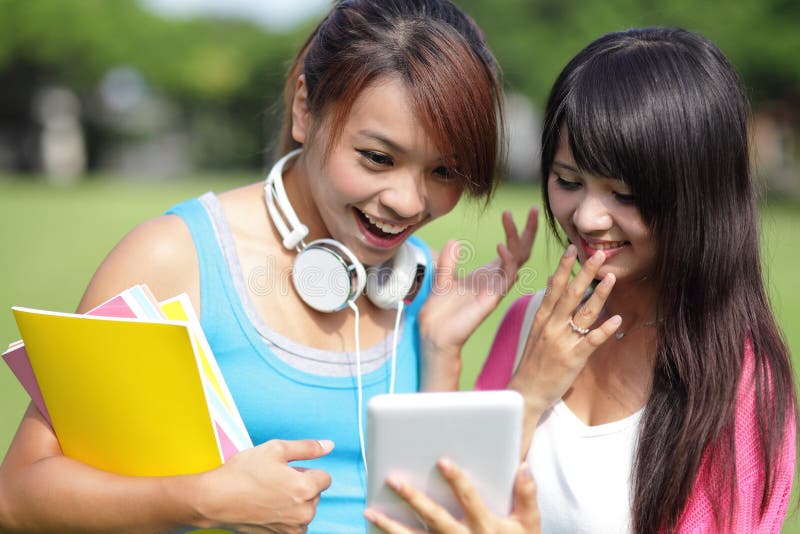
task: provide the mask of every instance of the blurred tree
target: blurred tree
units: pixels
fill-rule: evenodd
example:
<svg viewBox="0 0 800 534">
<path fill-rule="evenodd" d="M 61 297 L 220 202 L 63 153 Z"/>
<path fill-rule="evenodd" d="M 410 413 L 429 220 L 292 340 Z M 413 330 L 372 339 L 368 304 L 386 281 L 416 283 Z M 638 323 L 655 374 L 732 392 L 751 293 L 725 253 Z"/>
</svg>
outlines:
<svg viewBox="0 0 800 534">
<path fill-rule="evenodd" d="M 250 167 L 261 165 L 264 140 L 277 127 L 275 113 L 263 113 L 279 97 L 286 65 L 304 36 L 300 33 L 270 34 L 253 24 L 215 19 L 197 19 L 186 21 L 165 20 L 144 10 L 133 0 L 72 0 L 0 0 L 0 76 L 4 95 L 14 95 L 13 99 L 0 99 L 0 126 L 20 132 L 32 111 L 37 90 L 43 86 L 65 86 L 77 91 L 83 100 L 93 100 L 99 84 L 110 69 L 123 65 L 141 73 L 150 88 L 160 96 L 178 104 L 182 124 L 192 132 L 192 151 L 202 167 Z M 104 124 L 87 124 L 95 155 L 98 143 L 120 139 Z M 32 167 L 29 156 L 21 167 Z"/>
<path fill-rule="evenodd" d="M 30 118 L 37 89 L 46 86 L 67 86 L 78 93 L 85 105 L 91 164 L 96 163 L 98 147 L 130 134 L 115 130 L 115 124 L 101 122 L 93 112 L 99 85 L 110 70 L 123 65 L 139 72 L 154 95 L 172 103 L 176 128 L 188 131 L 195 162 L 203 168 L 261 166 L 265 146 L 275 135 L 284 70 L 315 21 L 287 33 L 272 34 L 253 24 L 215 19 L 167 20 L 145 10 L 134 0 L 0 0 L 0 143 L 15 143 L 18 157 L 16 168 L 33 168 L 30 146 L 36 132 Z M 541 108 L 556 74 L 577 51 L 602 33 L 643 25 L 676 25 L 702 33 L 719 44 L 741 72 L 756 104 L 781 102 L 771 109 L 792 109 L 796 128 L 800 101 L 800 2 L 794 0 L 547 0 L 457 0 L 484 29 L 504 71 L 507 87 L 526 95 Z"/>
<path fill-rule="evenodd" d="M 605 33 L 636 26 L 672 25 L 699 32 L 718 44 L 740 71 L 756 102 L 768 100 L 787 100 L 800 103 L 800 3 L 795 0 L 607 0 L 601 2 L 583 0 L 459 0 L 459 4 L 469 12 L 484 29 L 490 44 L 503 68 L 508 85 L 527 94 L 541 106 L 556 75 L 569 59 L 593 39 Z"/>
</svg>

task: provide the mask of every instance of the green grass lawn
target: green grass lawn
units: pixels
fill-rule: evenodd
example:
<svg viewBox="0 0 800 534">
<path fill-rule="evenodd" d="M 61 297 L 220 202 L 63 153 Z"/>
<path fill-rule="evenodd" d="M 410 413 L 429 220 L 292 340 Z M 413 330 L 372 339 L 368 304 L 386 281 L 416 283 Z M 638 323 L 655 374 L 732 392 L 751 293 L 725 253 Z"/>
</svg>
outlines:
<svg viewBox="0 0 800 534">
<path fill-rule="evenodd" d="M 247 176 L 213 180 L 205 178 L 182 182 L 145 184 L 110 180 L 89 182 L 73 188 L 51 188 L 42 183 L 0 179 L 0 307 L 0 344 L 11 342 L 19 336 L 9 307 L 16 305 L 66 311 L 74 310 L 94 270 L 118 240 L 139 222 L 158 215 L 175 203 L 210 190 L 220 191 L 246 182 Z M 800 260 L 800 244 L 795 233 L 800 225 L 800 204 L 777 203 L 762 209 L 762 226 L 765 270 L 775 312 L 795 358 L 800 358 L 800 294 L 794 280 Z M 462 202 L 451 215 L 424 228 L 420 233 L 432 247 L 440 248 L 447 239 L 456 238 L 464 240 L 465 269 L 481 264 L 494 257 L 496 244 L 503 239 L 500 214 L 505 208 L 512 211 L 518 224 L 523 222 L 530 205 L 540 203 L 539 191 L 532 186 L 509 185 L 500 189 L 491 206 L 485 209 L 476 203 Z M 506 306 L 523 290 L 528 291 L 543 286 L 560 252 L 552 239 L 546 236 L 542 217 L 542 231 L 535 245 L 533 255 L 523 274 L 524 287 L 515 289 L 481 327 L 466 346 L 462 389 L 471 387 Z M 6 366 L 0 364 L 0 456 L 4 455 L 27 403 L 26 395 Z M 800 534 L 800 519 L 795 514 L 785 525 L 784 532 Z"/>
</svg>

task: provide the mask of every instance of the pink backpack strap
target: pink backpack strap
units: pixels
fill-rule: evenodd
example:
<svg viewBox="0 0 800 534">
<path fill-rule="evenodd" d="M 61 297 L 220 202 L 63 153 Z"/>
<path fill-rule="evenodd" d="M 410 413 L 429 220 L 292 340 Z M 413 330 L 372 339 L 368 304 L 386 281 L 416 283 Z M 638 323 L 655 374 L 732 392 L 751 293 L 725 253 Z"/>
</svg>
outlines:
<svg viewBox="0 0 800 534">
<path fill-rule="evenodd" d="M 496 334 L 488 356 L 478 377 L 475 384 L 475 389 L 480 390 L 505 389 L 513 373 L 521 333 L 527 310 L 533 294 L 528 294 L 516 300 L 508 309 L 500 325 Z"/>
</svg>

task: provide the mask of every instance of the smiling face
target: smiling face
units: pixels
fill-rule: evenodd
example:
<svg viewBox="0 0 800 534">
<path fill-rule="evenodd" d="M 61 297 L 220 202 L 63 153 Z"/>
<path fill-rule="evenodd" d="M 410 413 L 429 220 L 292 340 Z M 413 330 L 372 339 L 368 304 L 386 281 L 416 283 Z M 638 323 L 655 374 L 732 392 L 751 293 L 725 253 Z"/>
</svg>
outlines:
<svg viewBox="0 0 800 534">
<path fill-rule="evenodd" d="M 295 116 L 293 133 L 296 140 L 305 144 L 302 159 L 289 171 L 307 185 L 304 192 L 312 201 L 293 202 L 300 218 L 310 229 L 312 238 L 329 236 L 343 243 L 366 265 L 383 263 L 392 256 L 409 235 L 428 222 L 453 210 L 463 190 L 447 166 L 445 154 L 441 154 L 423 127 L 413 108 L 406 88 L 398 78 L 390 77 L 381 79 L 364 89 L 354 102 L 341 132 L 327 155 L 324 153 L 330 125 L 323 122 L 314 128 L 307 128 L 314 119 L 309 116 Z"/>
<path fill-rule="evenodd" d="M 551 211 L 569 240 L 576 245 L 580 261 L 585 262 L 600 249 L 606 254 L 606 261 L 598 273 L 598 280 L 610 272 L 616 276 L 618 284 L 627 281 L 637 281 L 653 274 L 656 255 L 656 247 L 651 231 L 644 222 L 636 205 L 629 186 L 620 179 L 601 177 L 585 173 L 578 169 L 569 146 L 566 128 L 561 128 L 561 135 L 548 178 L 548 194 Z"/>
</svg>

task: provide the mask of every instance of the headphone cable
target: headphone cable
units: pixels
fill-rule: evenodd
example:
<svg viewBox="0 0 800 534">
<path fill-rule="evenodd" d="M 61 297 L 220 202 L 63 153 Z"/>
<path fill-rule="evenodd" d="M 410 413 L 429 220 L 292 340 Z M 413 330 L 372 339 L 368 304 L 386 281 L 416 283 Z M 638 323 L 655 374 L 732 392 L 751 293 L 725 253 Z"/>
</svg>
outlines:
<svg viewBox="0 0 800 534">
<path fill-rule="evenodd" d="M 389 394 L 393 394 L 395 387 L 396 365 L 398 342 L 398 334 L 401 316 L 405 305 L 401 299 L 397 307 L 397 311 L 394 328 L 392 345 L 391 368 Z"/>
<path fill-rule="evenodd" d="M 357 390 L 357 414 L 359 434 L 359 439 L 362 459 L 366 473 L 368 471 L 365 450 L 364 432 L 363 423 L 363 390 L 361 372 L 360 351 L 359 328 L 359 322 L 360 316 L 358 308 L 352 300 L 348 300 L 348 306 L 354 311 L 355 317 L 355 333 L 356 355 L 356 368 Z"/>
</svg>

